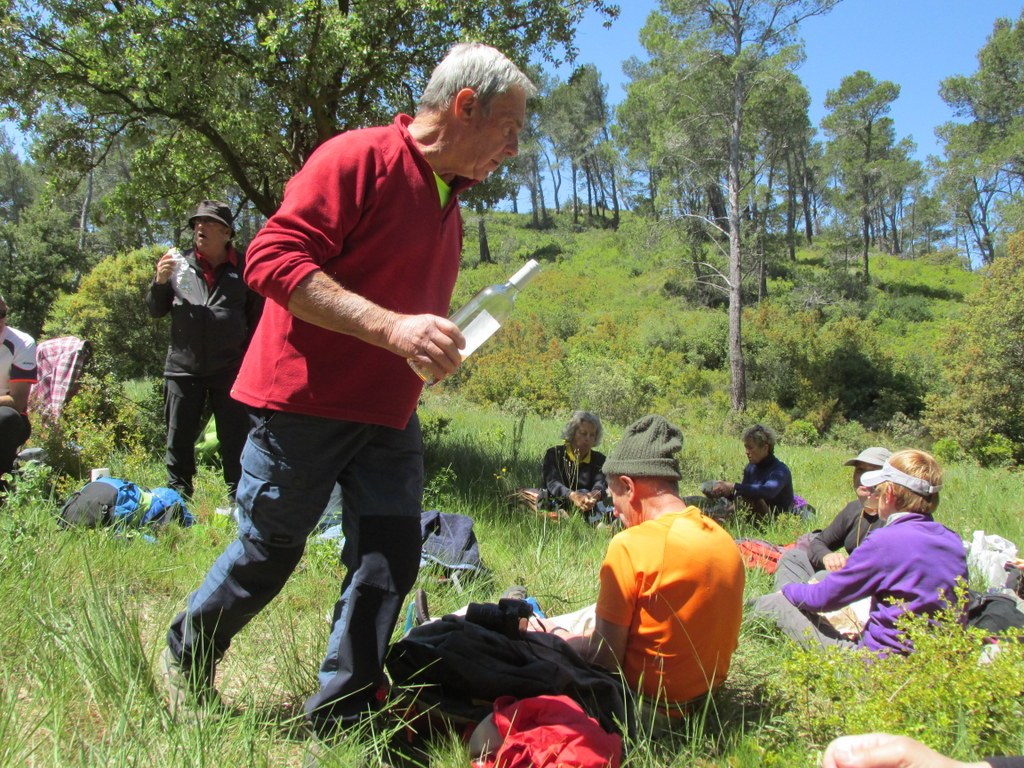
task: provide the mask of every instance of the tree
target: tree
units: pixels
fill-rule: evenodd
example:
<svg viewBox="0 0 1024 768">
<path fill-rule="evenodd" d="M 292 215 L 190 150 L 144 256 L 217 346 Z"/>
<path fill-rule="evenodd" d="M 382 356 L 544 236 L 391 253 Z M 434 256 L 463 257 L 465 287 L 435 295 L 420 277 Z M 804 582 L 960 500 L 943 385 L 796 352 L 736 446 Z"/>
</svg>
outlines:
<svg viewBox="0 0 1024 768">
<path fill-rule="evenodd" d="M 1018 177 L 1024 177 L 1024 12 L 1016 22 L 1003 18 L 995 20 L 992 33 L 978 54 L 979 68 L 972 76 L 953 76 L 943 81 L 940 88 L 940 96 L 953 109 L 956 116 L 968 120 L 963 129 L 973 131 L 972 143 L 982 152 L 987 162 Z"/>
<path fill-rule="evenodd" d="M 989 38 L 978 54 L 979 67 L 974 75 L 949 77 L 941 83 L 940 95 L 963 122 L 947 123 L 936 131 L 944 144 L 944 161 L 941 167 L 941 191 L 951 212 L 954 227 L 966 234 L 983 264 L 991 264 L 1008 233 L 1023 224 L 1021 186 L 1024 181 L 1024 27 L 1023 17 L 1014 23 L 1007 19 L 998 19 Z"/>
<path fill-rule="evenodd" d="M 868 72 L 858 71 L 842 79 L 838 89 L 827 92 L 825 106 L 831 111 L 822 121 L 822 125 L 830 140 L 828 151 L 841 182 L 842 193 L 839 199 L 849 201 L 861 223 L 863 270 L 865 285 L 869 280 L 868 253 L 872 238 L 872 214 L 878 195 L 880 164 L 893 147 L 895 134 L 891 118 L 885 116 L 899 94 L 899 86 L 890 82 L 878 82 Z"/>
<path fill-rule="evenodd" d="M 39 149 L 80 179 L 104 161 L 117 141 L 130 150 L 132 172 L 120 200 L 162 208 L 164 213 L 184 210 L 196 200 L 232 188 L 266 217 L 277 208 L 285 182 L 321 142 L 346 129 L 389 121 L 396 111 L 413 111 L 414 99 L 432 69 L 450 45 L 462 38 L 485 40 L 524 61 L 535 55 L 553 61 L 561 50 L 571 57 L 575 25 L 588 9 L 614 19 L 618 9 L 602 0 L 469 0 L 457 3 L 429 0 L 389 3 L 366 0 L 228 0 L 212 3 L 195 0 L 11 0 L 0 28 L 0 100 L 16 110 L 23 129 L 36 131 L 42 139 Z"/>
<path fill-rule="evenodd" d="M 731 407 L 738 412 L 746 409 L 746 377 L 742 341 L 742 313 L 743 251 L 742 230 L 745 177 L 745 142 L 749 139 L 745 113 L 753 94 L 764 88 L 773 71 L 767 64 L 793 41 L 799 23 L 805 18 L 829 11 L 838 0 L 663 0 L 663 14 L 653 14 L 641 35 L 646 47 L 657 46 L 653 54 L 665 53 L 669 61 L 683 65 L 675 69 L 658 65 L 659 76 L 665 85 L 680 84 L 671 90 L 700 108 L 685 110 L 691 118 L 684 132 L 692 142 L 687 160 L 698 165 L 706 155 L 693 147 L 724 139 L 726 206 L 725 234 L 728 240 L 727 273 L 723 276 L 729 297 L 729 346 Z M 710 179 L 704 177 L 710 203 L 715 198 Z M 666 112 L 676 105 L 674 101 L 665 101 Z M 672 44 L 672 37 L 683 42 Z M 713 177 L 716 188 L 720 179 Z"/>
<path fill-rule="evenodd" d="M 599 74 L 593 65 L 586 65 L 574 71 L 566 83 L 556 86 L 552 91 L 544 111 L 545 127 L 558 154 L 569 159 L 572 177 L 573 222 L 578 223 L 580 209 L 579 194 L 579 173 L 583 174 L 587 194 L 588 214 L 594 216 L 595 197 L 606 195 L 602 179 L 603 170 L 600 148 L 605 138 L 609 116 L 606 101 L 607 87 L 600 82 Z"/>
</svg>

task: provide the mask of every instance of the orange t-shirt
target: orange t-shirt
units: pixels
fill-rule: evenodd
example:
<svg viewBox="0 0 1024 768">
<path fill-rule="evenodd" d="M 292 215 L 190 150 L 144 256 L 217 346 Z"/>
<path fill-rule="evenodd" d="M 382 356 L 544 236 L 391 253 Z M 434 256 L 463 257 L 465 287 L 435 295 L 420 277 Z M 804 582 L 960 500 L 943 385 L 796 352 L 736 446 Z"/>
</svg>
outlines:
<svg viewBox="0 0 1024 768">
<path fill-rule="evenodd" d="M 738 644 L 745 574 L 739 551 L 732 537 L 713 520 L 691 506 L 623 530 L 611 540 L 601 571 L 596 615 L 605 621 L 629 628 L 623 671 L 626 681 L 642 694 L 660 703 L 683 703 L 707 692 L 726 678 L 732 654 Z"/>
</svg>

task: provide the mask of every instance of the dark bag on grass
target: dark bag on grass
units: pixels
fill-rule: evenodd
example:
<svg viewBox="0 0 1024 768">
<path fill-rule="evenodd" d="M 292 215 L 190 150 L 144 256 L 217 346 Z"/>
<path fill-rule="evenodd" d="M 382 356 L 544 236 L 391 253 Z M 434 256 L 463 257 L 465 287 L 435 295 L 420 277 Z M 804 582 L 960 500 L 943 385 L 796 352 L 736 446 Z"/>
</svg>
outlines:
<svg viewBox="0 0 1024 768">
<path fill-rule="evenodd" d="M 61 527 L 79 526 L 88 528 L 104 526 L 111 524 L 118 494 L 117 488 L 108 483 L 94 481 L 88 483 L 80 490 L 72 494 L 62 507 L 58 521 Z"/>
<path fill-rule="evenodd" d="M 110 526 L 124 528 L 158 527 L 176 521 L 185 527 L 196 522 L 181 496 L 171 488 L 158 488 L 146 490 L 132 482 L 118 478 L 104 477 L 88 483 L 79 491 L 75 492 L 62 507 L 58 521 L 61 527 L 93 527 Z"/>
<path fill-rule="evenodd" d="M 544 695 L 566 695 L 576 701 L 609 732 L 618 732 L 618 723 L 627 723 L 626 700 L 621 679 L 585 661 L 563 640 L 549 633 L 508 631 L 501 621 L 488 627 L 460 617 L 450 616 L 415 627 L 391 648 L 386 659 L 386 666 L 395 685 L 421 711 L 433 710 L 453 724 L 477 723 L 493 711 L 493 701 L 503 696 L 522 698 Z M 488 617 L 503 610 L 501 605 L 471 603 L 471 613 Z M 511 600 L 501 604 L 522 602 Z"/>
<path fill-rule="evenodd" d="M 966 609 L 968 625 L 980 628 L 995 634 L 999 634 L 1008 630 L 1014 630 L 1018 640 L 1024 641 L 1024 613 L 1017 606 L 1016 600 L 1011 596 L 1006 594 L 992 593 L 981 594 L 972 592 Z"/>
<path fill-rule="evenodd" d="M 456 576 L 460 578 L 487 573 L 480 555 L 478 542 L 473 527 L 473 519 L 465 515 L 430 510 L 421 512 L 421 532 L 422 536 L 421 567 L 437 566 L 447 577 Z"/>
</svg>

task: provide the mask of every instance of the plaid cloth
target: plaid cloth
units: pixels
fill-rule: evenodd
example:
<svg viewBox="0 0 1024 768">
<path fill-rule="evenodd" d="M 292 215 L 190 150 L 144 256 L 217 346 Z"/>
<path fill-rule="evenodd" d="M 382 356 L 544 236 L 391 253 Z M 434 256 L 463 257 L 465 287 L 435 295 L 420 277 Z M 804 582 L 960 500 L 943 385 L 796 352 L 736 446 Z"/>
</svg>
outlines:
<svg viewBox="0 0 1024 768">
<path fill-rule="evenodd" d="M 36 352 L 38 381 L 30 393 L 30 411 L 55 420 L 59 417 L 63 407 L 75 393 L 79 379 L 90 352 L 88 342 L 73 336 L 65 336 L 38 342 Z"/>
</svg>

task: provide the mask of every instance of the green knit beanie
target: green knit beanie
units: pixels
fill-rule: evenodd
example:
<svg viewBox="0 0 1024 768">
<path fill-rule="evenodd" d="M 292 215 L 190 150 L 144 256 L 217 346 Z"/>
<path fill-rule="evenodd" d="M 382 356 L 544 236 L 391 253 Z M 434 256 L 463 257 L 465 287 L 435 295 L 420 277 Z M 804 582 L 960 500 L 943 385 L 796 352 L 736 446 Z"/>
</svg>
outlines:
<svg viewBox="0 0 1024 768">
<path fill-rule="evenodd" d="M 621 439 L 604 463 L 603 469 L 606 475 L 624 475 L 632 477 L 651 477 L 681 479 L 678 461 L 675 456 L 682 448 L 683 437 L 681 431 L 660 415 L 647 415 L 630 425 Z"/>
</svg>

